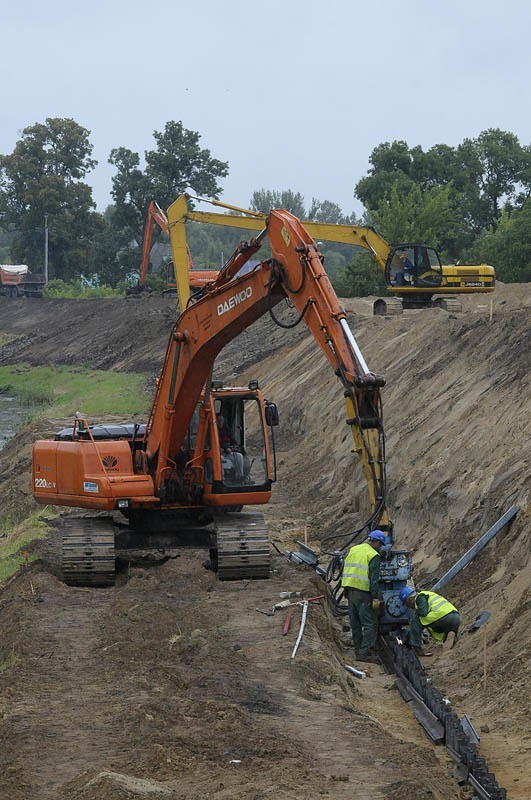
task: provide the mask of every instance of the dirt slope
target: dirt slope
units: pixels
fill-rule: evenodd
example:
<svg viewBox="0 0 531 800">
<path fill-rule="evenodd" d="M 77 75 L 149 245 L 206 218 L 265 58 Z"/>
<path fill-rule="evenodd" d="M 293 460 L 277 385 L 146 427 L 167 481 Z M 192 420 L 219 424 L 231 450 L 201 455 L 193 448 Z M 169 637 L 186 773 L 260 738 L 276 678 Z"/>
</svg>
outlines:
<svg viewBox="0 0 531 800">
<path fill-rule="evenodd" d="M 134 572 L 124 584 L 106 593 L 64 588 L 44 564 L 13 580 L 1 597 L 5 636 L 0 644 L 2 703 L 2 762 L 8 798 L 268 797 L 459 798 L 444 753 L 436 752 L 441 765 L 432 766 L 433 752 L 379 667 L 371 668 L 371 680 L 350 685 L 341 664 L 352 655 L 343 646 L 347 637 L 323 609 L 315 609 L 300 653 L 293 662 L 289 657 L 294 637 L 281 637 L 280 620 L 255 613 L 255 607 L 270 607 L 280 589 L 307 588 L 311 577 L 277 558 L 277 577 L 265 584 L 220 584 L 201 568 L 201 557 L 188 554 L 156 570 Z M 371 369 L 387 375 L 384 403 L 387 435 L 389 496 L 399 544 L 414 549 L 417 584 L 429 586 L 515 501 L 522 508 L 511 529 L 503 532 L 445 592 L 470 622 L 483 607 L 493 612 L 486 630 L 487 676 L 484 682 L 484 643 L 470 634 L 453 653 L 441 651 L 429 666 L 434 681 L 482 732 L 481 750 L 512 800 L 531 796 L 529 701 L 531 601 L 529 587 L 531 425 L 529 411 L 531 286 L 497 288 L 491 322 L 483 302 L 469 297 L 465 314 L 455 319 L 442 312 L 409 312 L 399 319 L 372 318 L 369 300 L 346 300 L 352 327 Z M 287 334 L 264 318 L 225 351 L 215 372 L 227 379 L 258 377 L 282 412 L 279 436 L 281 481 L 266 515 L 280 548 L 301 535 L 305 523 L 316 546 L 328 534 L 351 530 L 365 518 L 365 489 L 352 455 L 339 385 L 302 326 Z M 152 298 L 139 301 L 33 303 L 1 301 L 0 331 L 21 337 L 0 352 L 0 362 L 80 363 L 103 368 L 157 371 L 173 316 L 168 301 Z M 32 505 L 26 480 L 33 429 L 10 444 L 0 456 L 2 512 Z M 40 426 L 53 431 L 53 420 Z"/>
</svg>

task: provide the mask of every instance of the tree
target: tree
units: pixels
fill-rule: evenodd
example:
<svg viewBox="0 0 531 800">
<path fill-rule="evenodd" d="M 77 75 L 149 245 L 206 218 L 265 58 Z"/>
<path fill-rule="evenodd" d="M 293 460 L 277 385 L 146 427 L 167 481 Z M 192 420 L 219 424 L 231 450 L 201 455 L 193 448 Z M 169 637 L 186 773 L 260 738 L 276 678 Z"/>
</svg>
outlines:
<svg viewBox="0 0 531 800">
<path fill-rule="evenodd" d="M 338 224 L 347 224 L 351 222 L 355 222 L 354 218 L 344 214 L 338 204 L 327 200 L 320 201 L 313 197 L 310 208 L 308 210 L 306 218 L 313 221 L 325 223 Z"/>
<path fill-rule="evenodd" d="M 109 161 L 118 170 L 112 180 L 112 194 L 115 205 L 113 225 L 121 229 L 127 229 L 138 245 L 142 242 L 145 220 L 150 200 L 154 199 L 164 210 L 180 195 L 190 189 L 197 194 L 217 199 L 221 191 L 218 180 L 228 175 L 228 164 L 212 157 L 210 151 L 199 147 L 200 134 L 184 128 L 181 122 L 168 121 L 163 132 L 153 132 L 157 148 L 144 152 L 145 167 L 141 168 L 140 155 L 124 147 L 111 150 Z"/>
<path fill-rule="evenodd" d="M 360 251 L 345 267 L 341 274 L 334 283 L 334 287 L 339 295 L 348 297 L 353 296 L 382 295 L 386 293 L 386 287 L 383 275 L 372 255 L 365 251 Z"/>
<path fill-rule="evenodd" d="M 496 278 L 506 282 L 531 282 L 531 201 L 527 201 L 520 210 L 504 210 L 496 230 L 492 229 L 483 233 L 465 255 L 465 262 L 472 263 L 484 262 L 491 264 L 496 268 Z"/>
<path fill-rule="evenodd" d="M 285 209 L 301 220 L 305 217 L 305 202 L 302 194 L 291 190 L 270 190 L 262 189 L 254 192 L 251 198 L 250 205 L 251 210 L 263 212 L 267 214 L 272 209 Z"/>
<path fill-rule="evenodd" d="M 498 224 L 503 206 L 506 202 L 510 203 L 516 199 L 527 162 L 526 152 L 514 134 L 497 129 L 486 129 L 475 139 L 465 139 L 457 151 L 462 167 L 468 175 L 468 185 L 475 188 L 477 210 L 474 221 L 478 232 L 482 229 L 491 227 L 495 230 Z"/>
<path fill-rule="evenodd" d="M 456 149 L 444 144 L 437 144 L 425 152 L 420 146 L 409 148 L 406 142 L 400 141 L 378 145 L 371 153 L 369 173 L 356 184 L 355 194 L 371 213 L 388 201 L 393 190 L 400 199 L 406 199 L 416 186 L 423 192 L 437 188 L 452 187 L 448 198 L 451 205 L 459 214 L 461 222 L 453 231 L 458 236 L 452 242 L 449 233 L 445 236 L 447 250 L 456 256 L 472 244 L 475 237 L 488 228 L 496 228 L 503 208 L 507 203 L 511 208 L 524 203 L 531 194 L 531 148 L 522 147 L 514 134 L 497 129 L 487 129 L 474 138 L 467 138 Z"/>
<path fill-rule="evenodd" d="M 375 209 L 385 198 L 389 191 L 391 186 L 397 186 L 399 192 L 410 190 L 415 181 L 409 176 L 412 168 L 412 155 L 406 141 L 394 141 L 393 143 L 385 142 L 374 148 L 369 158 L 370 165 L 369 174 L 356 184 L 354 194 L 364 205 L 369 212 Z"/>
<path fill-rule="evenodd" d="M 22 130 L 22 137 L 17 143 L 12 154 L 0 156 L 0 210 L 5 224 L 10 225 L 18 231 L 11 247 L 11 257 L 17 262 L 26 262 L 35 270 L 42 266 L 44 245 L 44 215 L 49 215 L 49 276 L 68 279 L 88 269 L 91 259 L 91 238 L 101 224 L 100 216 L 93 211 L 95 206 L 91 188 L 81 181 L 97 163 L 91 158 L 92 146 L 89 141 L 90 132 L 71 119 L 61 118 L 47 118 L 45 123 L 37 123 Z"/>
<path fill-rule="evenodd" d="M 424 242 L 429 245 L 447 253 L 451 257 L 455 256 L 452 252 L 454 242 L 460 238 L 460 228 L 461 222 L 459 212 L 452 200 L 452 186 L 441 187 L 437 186 L 424 191 L 417 185 L 413 185 L 407 193 L 400 194 L 397 186 L 392 187 L 389 194 L 372 213 L 372 220 L 377 230 L 391 243 L 414 241 Z"/>
</svg>

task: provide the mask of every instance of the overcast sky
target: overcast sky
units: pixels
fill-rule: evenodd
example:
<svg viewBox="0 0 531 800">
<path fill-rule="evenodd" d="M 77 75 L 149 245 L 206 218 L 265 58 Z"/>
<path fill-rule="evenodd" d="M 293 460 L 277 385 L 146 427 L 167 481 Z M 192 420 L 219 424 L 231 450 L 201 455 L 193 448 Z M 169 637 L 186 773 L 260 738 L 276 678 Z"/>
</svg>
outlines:
<svg viewBox="0 0 531 800">
<path fill-rule="evenodd" d="M 136 0 L 89 0 L 83 4 L 62 0 L 5 2 L 0 18 L 2 53 L 0 120 L 0 153 L 11 153 L 23 128 L 51 117 L 70 117 L 88 129 L 99 165 L 87 178 L 100 211 L 109 203 L 113 168 L 106 162 L 112 147 L 125 146 L 141 154 L 154 147 L 153 130 L 161 131 L 169 119 L 201 134 L 200 146 L 210 149 L 213 157 L 229 162 L 229 176 L 222 182 L 224 200 L 246 207 L 254 190 L 262 188 L 301 191 L 308 205 L 313 197 L 338 203 L 346 213 L 361 211 L 352 194 L 355 183 L 368 172 L 370 151 L 381 142 L 402 139 L 426 149 L 439 142 L 454 145 L 493 126 L 516 133 L 522 144 L 530 144 L 531 4 L 528 0 L 376 0 L 269 0 L 263 3 L 237 0 L 157 0 L 153 3 Z"/>
</svg>

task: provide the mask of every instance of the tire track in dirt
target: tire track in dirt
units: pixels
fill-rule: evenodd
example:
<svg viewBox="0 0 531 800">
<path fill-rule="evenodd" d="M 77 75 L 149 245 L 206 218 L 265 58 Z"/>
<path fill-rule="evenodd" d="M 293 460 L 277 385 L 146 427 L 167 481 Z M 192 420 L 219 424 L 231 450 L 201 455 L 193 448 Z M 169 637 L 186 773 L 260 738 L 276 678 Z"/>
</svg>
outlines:
<svg viewBox="0 0 531 800">
<path fill-rule="evenodd" d="M 88 767 L 102 767 L 123 754 L 119 746 L 113 746 L 117 718 L 130 700 L 123 687 L 110 685 L 105 666 L 105 653 L 101 634 L 113 612 L 114 592 L 88 589 L 71 590 L 61 585 L 55 585 L 53 595 L 48 592 L 53 579 L 46 575 L 43 582 L 38 575 L 36 585 L 47 590 L 43 602 L 33 604 L 31 613 L 25 616 L 21 631 L 25 641 L 24 680 L 15 681 L 8 710 L 9 737 L 16 752 L 16 760 L 23 765 L 30 798 L 56 799 L 58 788 Z M 30 591 L 36 591 L 32 582 Z"/>
</svg>

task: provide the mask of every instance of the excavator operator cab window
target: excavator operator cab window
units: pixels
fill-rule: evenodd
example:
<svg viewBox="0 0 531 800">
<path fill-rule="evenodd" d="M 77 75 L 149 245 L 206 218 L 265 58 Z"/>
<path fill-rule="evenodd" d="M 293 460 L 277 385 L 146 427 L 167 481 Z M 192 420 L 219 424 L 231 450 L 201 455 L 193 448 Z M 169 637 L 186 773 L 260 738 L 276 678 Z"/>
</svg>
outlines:
<svg viewBox="0 0 531 800">
<path fill-rule="evenodd" d="M 232 491 L 264 486 L 267 482 L 268 475 L 262 416 L 258 399 L 252 395 L 248 397 L 226 397 L 215 400 L 216 421 L 220 450 L 222 480 L 225 488 Z"/>
<path fill-rule="evenodd" d="M 440 286 L 442 279 L 442 271 L 440 259 L 436 250 L 417 243 L 418 244 L 406 244 L 395 246 L 389 254 L 386 265 L 386 283 L 392 287 L 417 288 L 428 288 Z"/>
</svg>

